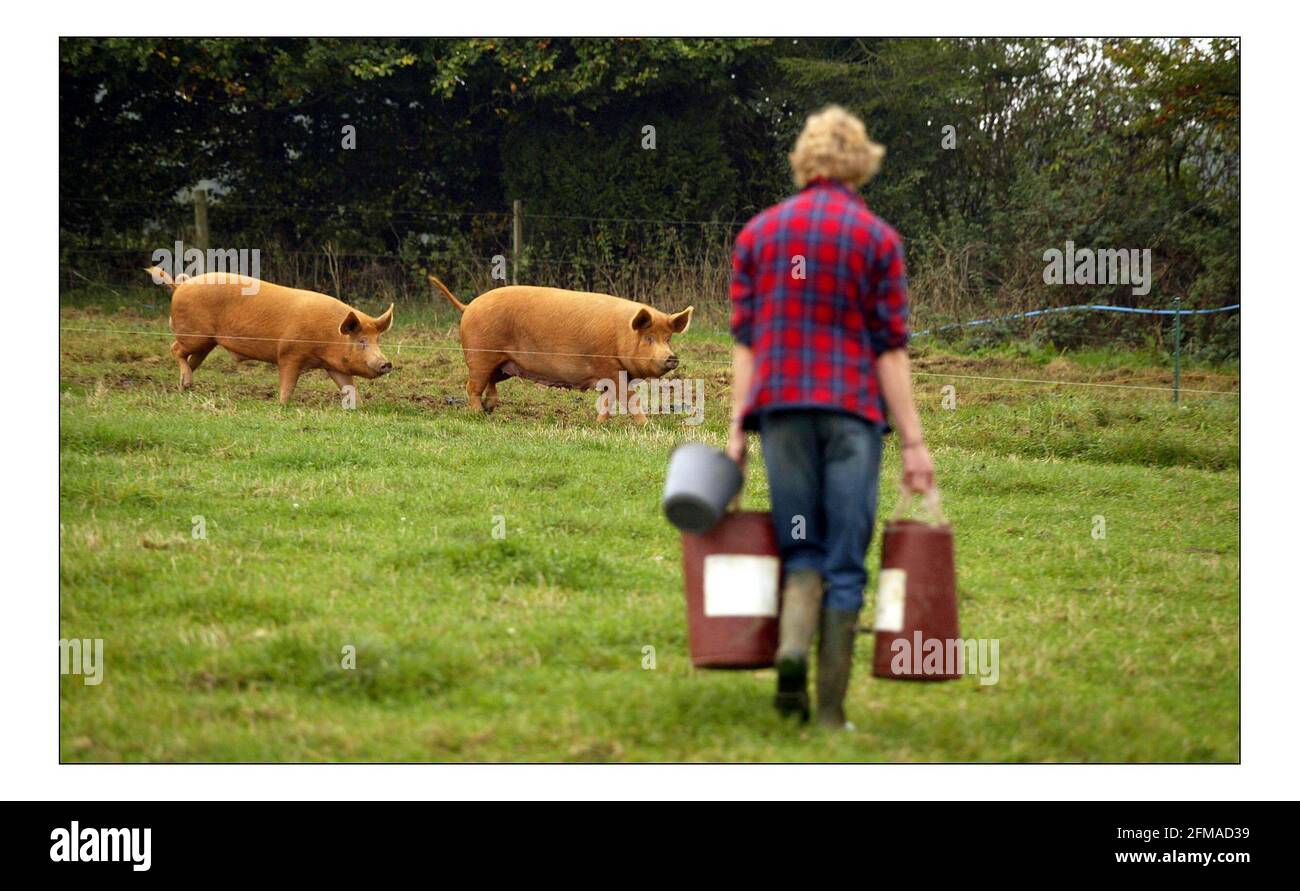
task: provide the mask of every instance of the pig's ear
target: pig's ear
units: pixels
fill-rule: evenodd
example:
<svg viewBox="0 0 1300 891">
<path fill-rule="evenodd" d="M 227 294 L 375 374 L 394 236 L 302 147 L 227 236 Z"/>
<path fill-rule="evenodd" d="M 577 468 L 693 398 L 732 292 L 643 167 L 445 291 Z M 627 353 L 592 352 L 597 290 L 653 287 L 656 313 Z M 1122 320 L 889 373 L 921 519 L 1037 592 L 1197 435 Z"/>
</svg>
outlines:
<svg viewBox="0 0 1300 891">
<path fill-rule="evenodd" d="M 631 321 L 631 328 L 636 331 L 640 331 L 648 327 L 652 324 L 653 320 L 650 310 L 645 307 L 641 307 L 634 316 Z"/>
<path fill-rule="evenodd" d="M 392 323 L 393 319 L 393 312 L 395 304 L 390 304 L 389 308 L 379 317 L 375 319 L 376 329 L 376 334 L 381 334 L 388 330 Z"/>
<path fill-rule="evenodd" d="M 346 317 L 340 325 L 339 330 L 340 334 L 350 336 L 358 332 L 361 328 L 361 324 L 355 312 L 349 311 Z"/>
<path fill-rule="evenodd" d="M 683 333 L 688 329 L 693 315 L 693 306 L 689 306 L 684 310 L 675 314 L 670 317 L 670 326 L 675 333 Z"/>
</svg>

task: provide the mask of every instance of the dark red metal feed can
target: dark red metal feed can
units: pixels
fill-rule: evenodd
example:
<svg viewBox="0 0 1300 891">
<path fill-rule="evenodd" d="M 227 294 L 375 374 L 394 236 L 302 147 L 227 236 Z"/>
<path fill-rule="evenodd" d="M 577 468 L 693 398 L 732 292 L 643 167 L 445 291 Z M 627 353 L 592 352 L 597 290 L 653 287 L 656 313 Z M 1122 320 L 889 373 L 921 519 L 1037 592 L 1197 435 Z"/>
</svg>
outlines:
<svg viewBox="0 0 1300 891">
<path fill-rule="evenodd" d="M 755 669 L 773 666 L 778 642 L 781 577 L 780 558 L 769 512 L 736 511 L 726 514 L 712 530 L 701 534 L 682 533 L 682 540 L 690 653 L 694 667 L 716 669 Z"/>
<path fill-rule="evenodd" d="M 879 678 L 917 680 L 949 680 L 961 677 L 961 644 L 958 622 L 952 526 L 897 519 L 888 522 L 883 533 L 881 571 L 878 578 L 873 673 Z"/>
</svg>

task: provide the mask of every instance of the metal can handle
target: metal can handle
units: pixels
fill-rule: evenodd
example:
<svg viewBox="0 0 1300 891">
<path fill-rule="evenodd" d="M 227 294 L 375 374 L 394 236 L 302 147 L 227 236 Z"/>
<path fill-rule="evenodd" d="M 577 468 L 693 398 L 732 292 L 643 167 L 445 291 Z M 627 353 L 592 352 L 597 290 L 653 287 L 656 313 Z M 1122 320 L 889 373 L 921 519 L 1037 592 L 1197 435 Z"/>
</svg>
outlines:
<svg viewBox="0 0 1300 891">
<path fill-rule="evenodd" d="M 948 522 L 943 511 L 939 490 L 937 484 L 921 495 L 921 503 L 924 511 L 929 517 L 929 525 L 944 525 Z M 914 506 L 918 493 L 910 492 L 900 483 L 900 496 L 891 519 L 896 520 L 906 519 Z"/>
</svg>

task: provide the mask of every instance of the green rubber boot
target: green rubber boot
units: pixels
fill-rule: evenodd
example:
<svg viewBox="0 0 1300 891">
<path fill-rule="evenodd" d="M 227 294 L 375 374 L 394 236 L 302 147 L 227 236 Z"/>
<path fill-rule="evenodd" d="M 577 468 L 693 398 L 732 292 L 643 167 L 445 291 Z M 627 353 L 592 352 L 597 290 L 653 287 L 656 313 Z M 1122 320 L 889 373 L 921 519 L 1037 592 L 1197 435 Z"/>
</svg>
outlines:
<svg viewBox="0 0 1300 891">
<path fill-rule="evenodd" d="M 807 684 L 809 654 L 813 636 L 818 624 L 823 594 L 823 584 L 820 574 L 815 569 L 794 570 L 787 575 L 782 593 L 779 646 L 776 657 L 777 689 L 774 705 L 782 715 L 797 715 L 801 721 L 807 721 L 811 715 Z"/>
<path fill-rule="evenodd" d="M 845 730 L 847 724 L 844 709 L 844 701 L 851 673 L 858 616 L 857 610 L 828 609 L 822 611 L 816 684 L 817 690 L 817 720 L 822 727 Z"/>
</svg>

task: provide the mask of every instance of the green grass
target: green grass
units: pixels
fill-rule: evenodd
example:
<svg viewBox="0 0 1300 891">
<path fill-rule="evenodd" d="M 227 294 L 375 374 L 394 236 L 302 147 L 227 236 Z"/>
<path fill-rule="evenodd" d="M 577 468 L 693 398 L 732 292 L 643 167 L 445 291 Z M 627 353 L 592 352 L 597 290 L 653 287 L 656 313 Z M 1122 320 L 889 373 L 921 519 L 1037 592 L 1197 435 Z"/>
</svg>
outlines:
<svg viewBox="0 0 1300 891">
<path fill-rule="evenodd" d="M 105 682 L 91 687 L 68 675 L 61 682 L 61 758 L 66 761 L 1236 761 L 1239 757 L 1239 404 L 1233 396 L 1191 395 L 1177 408 L 1163 392 L 988 380 L 984 377 L 1167 386 L 1169 370 L 1133 362 L 919 352 L 918 393 L 956 538 L 963 636 L 1000 639 L 1000 683 L 907 684 L 870 678 L 871 638 L 861 637 L 847 709 L 857 731 L 837 735 L 781 722 L 771 710 L 772 672 L 698 672 L 689 666 L 678 539 L 657 508 L 668 452 L 685 437 L 721 444 L 729 400 L 726 337 L 696 330 L 682 338 L 683 376 L 706 380 L 706 424 L 694 429 L 672 417 L 594 425 L 594 394 L 552 391 L 514 380 L 501 386 L 502 407 L 489 419 L 463 406 L 463 364 L 449 315 L 402 313 L 384 348 L 399 370 L 387 380 L 359 383 L 360 408 L 344 412 L 323 374 L 305 375 L 291 407 L 277 405 L 275 369 L 213 353 L 187 395 L 177 393 L 164 313 L 87 306 L 63 309 L 61 382 L 61 636 L 105 639 Z M 1183 377 L 1188 388 L 1236 390 L 1233 374 L 1193 367 Z M 766 482 L 756 449 L 745 495 L 747 506 L 766 505 Z M 940 408 L 942 386 L 956 386 L 957 409 Z M 642 670 L 642 647 L 656 647 L 657 668 Z M 340 668 L 344 646 L 356 647 L 356 670 Z M 884 479 L 897 478 L 897 451 L 889 447 Z M 203 516 L 207 540 L 191 538 L 192 517 Z M 1105 516 L 1106 539 L 1092 539 L 1093 516 Z M 499 516 L 507 529 L 503 541 L 491 536 Z M 895 502 L 886 483 L 882 513 Z"/>
</svg>

